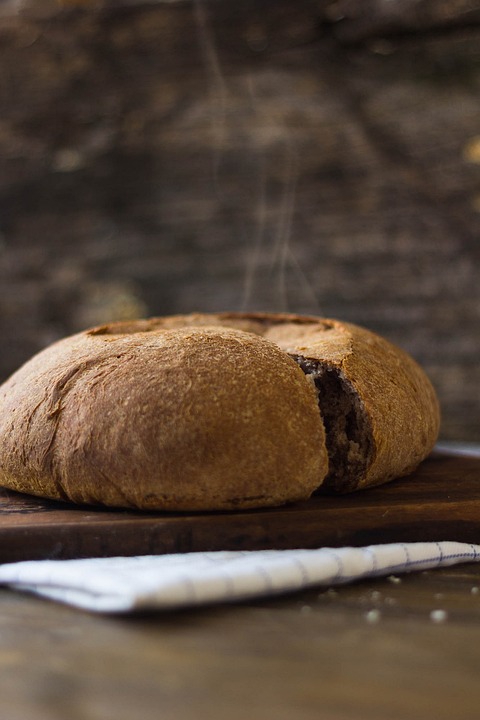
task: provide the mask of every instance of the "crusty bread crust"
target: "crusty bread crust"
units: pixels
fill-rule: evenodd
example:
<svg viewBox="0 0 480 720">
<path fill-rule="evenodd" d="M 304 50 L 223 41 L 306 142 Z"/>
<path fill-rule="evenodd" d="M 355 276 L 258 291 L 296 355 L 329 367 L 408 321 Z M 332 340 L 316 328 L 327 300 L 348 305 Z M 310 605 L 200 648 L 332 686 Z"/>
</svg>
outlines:
<svg viewBox="0 0 480 720">
<path fill-rule="evenodd" d="M 12 489 L 54 499 L 153 510 L 221 510 L 278 505 L 308 498 L 324 477 L 328 466 L 323 428 L 314 387 L 291 358 L 270 341 L 248 332 L 220 327 L 150 329 L 140 323 L 129 330 L 122 328 L 96 329 L 63 340 L 41 352 L 12 376 L 0 389 L 0 484 Z"/>
<path fill-rule="evenodd" d="M 323 485 L 330 491 L 347 492 L 383 483 L 412 471 L 430 452 L 438 434 L 440 414 L 436 395 L 425 373 L 408 354 L 366 329 L 334 320 L 286 314 L 244 313 L 179 315 L 101 326 L 60 341 L 35 356 L 0 387 L 0 484 L 12 489 L 49 498 L 152 510 L 223 510 L 276 505 L 306 499 Z M 361 471 L 337 482 L 330 473 L 322 415 L 322 393 L 315 389 L 314 379 L 300 370 L 299 359 L 336 373 L 355 396 L 367 421 L 370 448 Z"/>
</svg>

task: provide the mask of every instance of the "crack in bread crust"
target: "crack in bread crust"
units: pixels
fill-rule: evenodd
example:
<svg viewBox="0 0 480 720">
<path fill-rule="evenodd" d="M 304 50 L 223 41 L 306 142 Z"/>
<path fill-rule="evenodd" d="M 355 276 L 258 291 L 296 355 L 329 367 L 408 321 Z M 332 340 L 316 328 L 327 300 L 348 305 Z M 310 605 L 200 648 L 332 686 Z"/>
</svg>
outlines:
<svg viewBox="0 0 480 720">
<path fill-rule="evenodd" d="M 340 368 L 297 355 L 292 357 L 306 374 L 313 378 L 318 394 L 319 409 L 324 422 L 329 463 L 328 473 L 318 493 L 334 492 L 338 493 L 347 492 L 357 486 L 368 471 L 373 455 L 373 441 L 371 424 L 362 402 L 352 383 L 347 380 Z"/>
</svg>

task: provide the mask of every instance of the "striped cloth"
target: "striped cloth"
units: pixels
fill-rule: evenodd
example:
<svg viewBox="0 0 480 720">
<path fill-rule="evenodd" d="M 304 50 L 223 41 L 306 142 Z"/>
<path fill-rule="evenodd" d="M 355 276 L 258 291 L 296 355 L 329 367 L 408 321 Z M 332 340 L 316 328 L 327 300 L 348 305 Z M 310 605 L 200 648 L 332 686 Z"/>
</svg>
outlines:
<svg viewBox="0 0 480 720">
<path fill-rule="evenodd" d="M 378 545 L 360 548 L 323 548 L 315 550 L 283 550 L 224 552 L 206 552 L 153 556 L 104 558 L 58 561 L 31 561 L 0 565 L 0 584 L 21 591 L 26 591 L 80 608 L 99 613 L 126 613 L 145 610 L 167 610 L 216 603 L 225 603 L 280 594 L 315 587 L 343 584 L 356 580 L 421 570 L 480 560 L 480 545 L 451 542 L 405 543 Z"/>
</svg>

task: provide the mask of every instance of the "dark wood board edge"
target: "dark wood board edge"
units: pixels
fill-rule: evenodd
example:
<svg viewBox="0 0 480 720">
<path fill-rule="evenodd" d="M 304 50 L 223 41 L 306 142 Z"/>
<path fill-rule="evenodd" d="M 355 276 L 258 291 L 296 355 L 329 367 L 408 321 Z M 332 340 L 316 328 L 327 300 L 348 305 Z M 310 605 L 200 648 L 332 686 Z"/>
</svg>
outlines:
<svg viewBox="0 0 480 720">
<path fill-rule="evenodd" d="M 182 522 L 156 525 L 146 522 L 143 527 L 133 522 L 116 527 L 106 523 L 82 528 L 74 536 L 63 526 L 39 526 L 30 530 L 2 532 L 2 547 L 0 553 L 0 563 L 29 560 L 143 555 L 201 551 L 282 549 L 355 546 L 394 542 L 422 542 L 448 540 L 472 543 L 480 543 L 480 522 L 477 514 L 472 518 L 433 520 L 425 513 L 419 513 L 417 518 L 385 520 L 369 527 L 358 523 L 358 513 L 353 523 L 339 511 L 338 515 L 329 518 L 329 522 L 324 524 L 300 522 L 294 533 L 285 531 L 279 522 L 237 525 L 223 518 L 216 525 L 212 536 L 211 525 L 204 522 L 186 526 Z"/>
</svg>

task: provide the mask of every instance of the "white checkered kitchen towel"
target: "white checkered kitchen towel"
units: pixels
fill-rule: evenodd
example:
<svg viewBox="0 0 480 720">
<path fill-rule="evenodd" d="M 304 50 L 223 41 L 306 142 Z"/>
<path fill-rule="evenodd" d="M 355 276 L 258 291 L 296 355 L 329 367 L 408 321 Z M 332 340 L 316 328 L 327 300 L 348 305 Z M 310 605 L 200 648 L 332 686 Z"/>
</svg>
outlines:
<svg viewBox="0 0 480 720">
<path fill-rule="evenodd" d="M 105 558 L 57 561 L 31 561 L 0 565 L 0 584 L 95 612 L 124 613 L 146 610 L 164 610 L 264 597 L 314 587 L 342 584 L 363 578 L 384 576 L 480 560 L 480 546 L 454 542 L 388 544 L 359 548 L 225 552 L 206 552 L 153 556 Z"/>
</svg>

